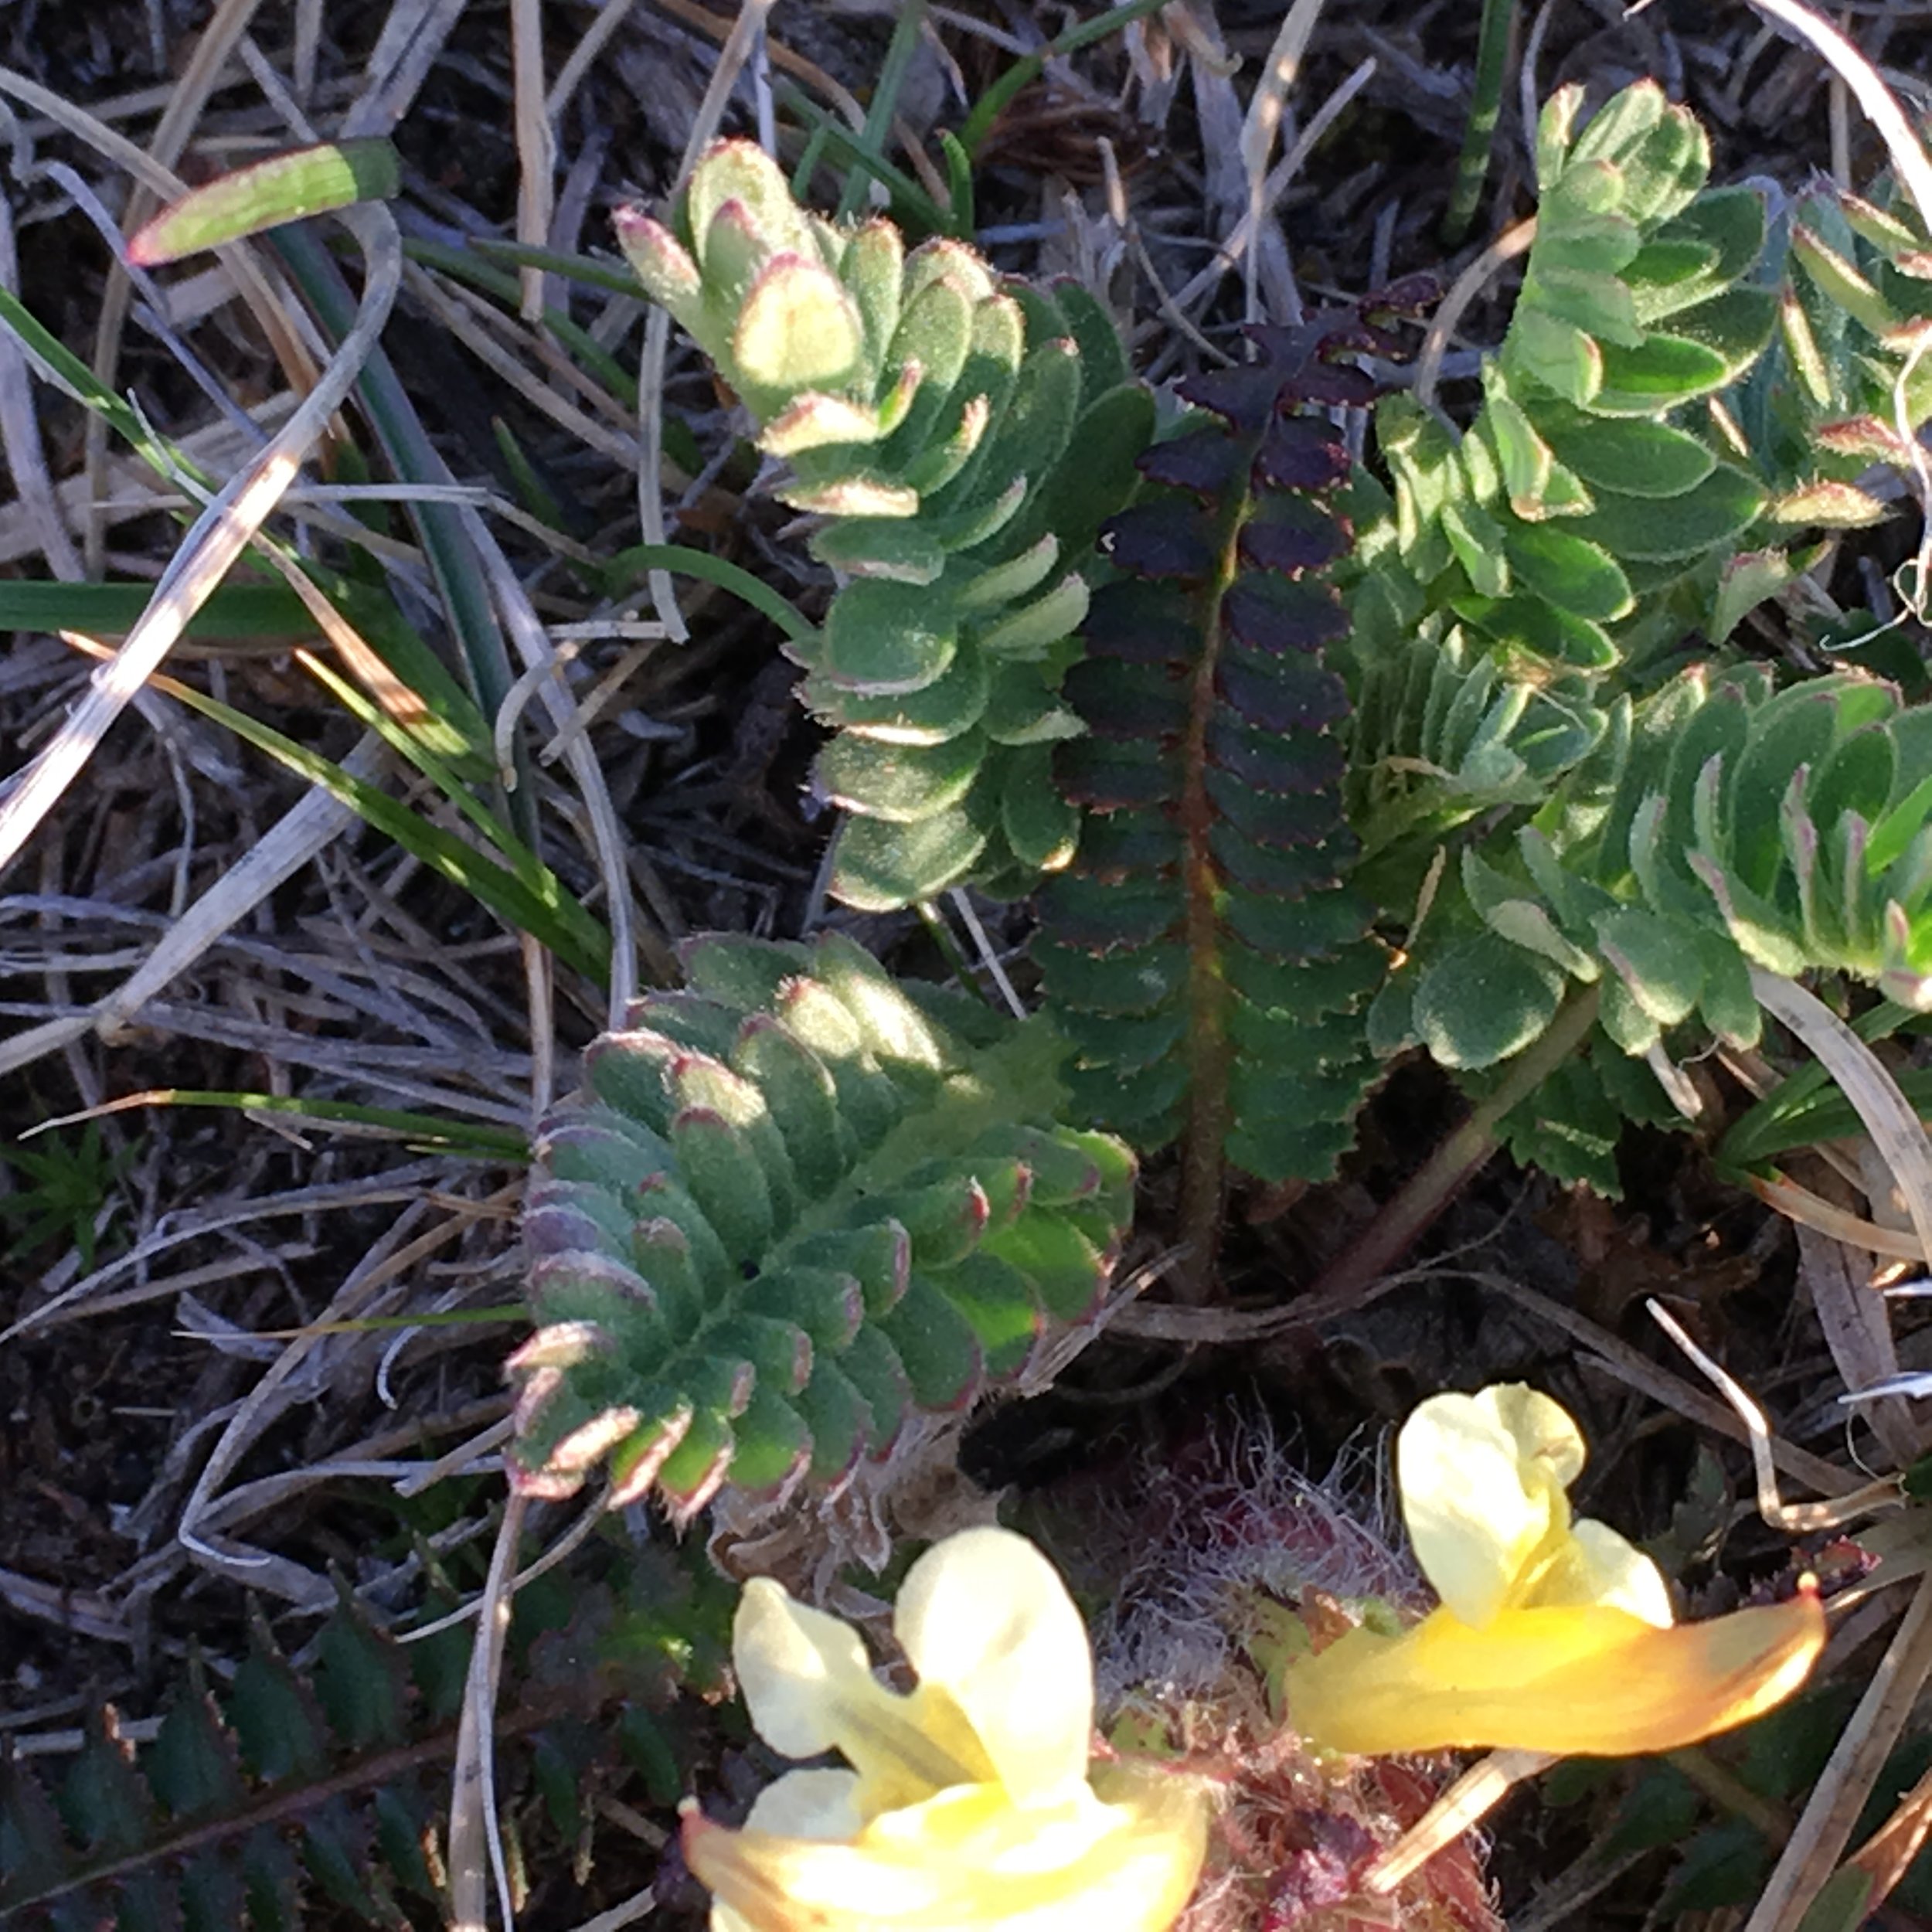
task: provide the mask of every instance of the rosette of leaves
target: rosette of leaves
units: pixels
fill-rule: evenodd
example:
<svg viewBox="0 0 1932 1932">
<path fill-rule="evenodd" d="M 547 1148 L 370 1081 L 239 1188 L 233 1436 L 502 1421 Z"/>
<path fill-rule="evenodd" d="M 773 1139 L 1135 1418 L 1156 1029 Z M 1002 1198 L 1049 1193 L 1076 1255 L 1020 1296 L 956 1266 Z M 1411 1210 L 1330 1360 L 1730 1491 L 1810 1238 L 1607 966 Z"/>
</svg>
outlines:
<svg viewBox="0 0 1932 1932">
<path fill-rule="evenodd" d="M 1350 539 L 1325 500 L 1349 475 L 1350 457 L 1325 408 L 1368 401 L 1375 386 L 1347 352 L 1393 353 L 1396 339 L 1372 318 L 1335 311 L 1295 329 L 1250 328 L 1257 359 L 1179 385 L 1199 413 L 1139 460 L 1150 489 L 1106 527 L 1112 578 L 1096 591 L 1067 693 L 1089 731 L 1062 749 L 1061 787 L 1090 815 L 1075 862 L 1042 889 L 1037 952 L 1049 1009 L 1077 1049 L 1068 1079 L 1077 1107 L 1146 1150 L 1185 1134 L 1183 1233 L 1201 1270 L 1211 1257 L 1226 1162 L 1267 1179 L 1323 1175 L 1352 1140 L 1352 1120 L 1372 1077 L 1356 1009 L 1382 978 L 1385 954 L 1369 934 L 1376 908 L 1349 883 L 1358 848 L 1342 811 L 1349 696 L 1325 656 L 1348 628 L 1326 571 Z"/>
<path fill-rule="evenodd" d="M 1715 1038 L 1741 1047 L 1756 1043 L 1761 1024 L 1752 969 L 1788 978 L 1824 971 L 1858 978 L 1911 1011 L 1932 1011 L 1932 707 L 1903 706 L 1895 686 L 1863 673 L 1835 673 L 1777 690 L 1767 665 L 1689 670 L 1638 706 L 1618 706 L 1604 743 L 1512 840 L 1466 850 L 1461 866 L 1464 916 L 1437 932 L 1386 998 L 1402 1002 L 1402 1028 L 1448 1066 L 1483 1068 L 1515 1054 L 1543 1034 L 1570 987 L 1597 985 L 1602 1033 L 1626 1056 L 1644 1057 L 1669 1082 L 1668 1055 Z"/>
<path fill-rule="evenodd" d="M 882 219 L 846 230 L 799 209 L 775 165 L 755 145 L 730 141 L 704 156 L 663 224 L 632 209 L 617 217 L 622 247 L 645 287 L 692 335 L 756 420 L 759 448 L 788 468 L 781 499 L 821 519 L 810 547 L 842 580 L 820 634 L 791 651 L 806 667 L 805 702 L 835 734 L 817 766 L 821 790 L 852 815 L 839 841 L 831 886 L 846 903 L 873 910 L 906 905 L 964 881 L 1015 894 L 1071 855 L 1078 821 L 1049 782 L 1052 746 L 1080 730 L 1058 693 L 1088 595 L 1082 569 L 1100 524 L 1134 489 L 1132 460 L 1152 435 L 1151 399 L 1133 379 L 1112 324 L 1096 299 L 1071 282 L 1048 291 L 998 278 L 969 248 L 940 239 L 907 252 L 897 229 Z"/>
<path fill-rule="evenodd" d="M 885 1454 L 909 1411 L 953 1410 L 1025 1367 L 1044 1334 L 1093 1315 L 1131 1211 L 1134 1161 L 1118 1141 L 1058 1125 L 1060 1048 L 1039 1022 L 1015 1026 L 969 1002 L 900 987 L 851 941 L 827 934 L 808 947 L 713 937 L 688 949 L 686 990 L 651 995 L 587 1053 L 583 1096 L 559 1107 L 541 1132 L 524 1223 L 534 1334 L 509 1359 L 519 1390 L 512 1468 L 526 1490 L 567 1495 L 607 1459 L 617 1502 L 656 1490 L 681 1519 L 696 1513 L 724 1482 L 776 1497 L 804 1478 L 835 1485 L 866 1456 Z"/>
<path fill-rule="evenodd" d="M 1615 96 L 1577 133 L 1582 90 L 1565 87 L 1546 104 L 1538 131 L 1538 223 L 1522 287 L 1499 352 L 1483 366 L 1481 406 L 1467 434 L 1459 434 L 1410 396 L 1390 396 L 1378 410 L 1379 442 L 1394 480 L 1395 554 L 1434 610 L 1454 615 L 1481 644 L 1511 658 L 1602 672 L 1721 621 L 1714 604 L 1720 570 L 1764 509 L 1764 492 L 1730 437 L 1722 410 L 1703 410 L 1757 362 L 1776 323 L 1774 295 L 1747 281 L 1764 253 L 1767 219 L 1762 195 L 1749 187 L 1709 189 L 1709 145 L 1696 119 L 1647 80 Z"/>
</svg>

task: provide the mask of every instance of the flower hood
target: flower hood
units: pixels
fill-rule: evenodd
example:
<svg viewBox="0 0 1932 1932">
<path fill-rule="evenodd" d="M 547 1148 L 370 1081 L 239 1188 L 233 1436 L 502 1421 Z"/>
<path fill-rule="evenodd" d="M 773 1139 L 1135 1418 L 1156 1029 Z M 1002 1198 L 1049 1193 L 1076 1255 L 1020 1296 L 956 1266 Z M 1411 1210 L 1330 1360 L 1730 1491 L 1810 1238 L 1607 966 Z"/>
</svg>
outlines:
<svg viewBox="0 0 1932 1932">
<path fill-rule="evenodd" d="M 1789 1696 L 1807 1675 L 1825 1641 L 1824 1613 L 1809 1580 L 1793 1600 L 1685 1626 L 1675 1623 L 1668 1587 L 1654 1563 L 1604 1524 L 1571 1517 L 1566 1491 L 1583 1469 L 1587 1451 L 1574 1422 L 1554 1400 L 1520 1384 L 1425 1400 L 1399 1435 L 1396 1470 L 1404 1518 L 1420 1563 L 1441 1605 L 1400 1637 L 1359 1628 L 1289 1667 L 1287 1685 L 1292 1721 L 1312 1743 L 1372 1755 L 1457 1747 L 1620 1755 L 1675 1749 L 1750 1719 Z"/>
</svg>

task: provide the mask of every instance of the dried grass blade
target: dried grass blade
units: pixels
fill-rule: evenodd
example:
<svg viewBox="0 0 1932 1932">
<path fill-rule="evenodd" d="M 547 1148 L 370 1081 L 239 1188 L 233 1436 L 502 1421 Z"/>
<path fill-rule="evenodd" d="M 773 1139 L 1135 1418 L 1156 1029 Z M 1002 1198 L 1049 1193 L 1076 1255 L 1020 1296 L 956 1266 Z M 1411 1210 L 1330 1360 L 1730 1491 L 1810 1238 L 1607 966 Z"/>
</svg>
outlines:
<svg viewBox="0 0 1932 1932">
<path fill-rule="evenodd" d="M 1932 1772 L 1928 1772 L 1901 1798 L 1890 1818 L 1835 1875 L 1834 1884 L 1848 1872 L 1859 1875 L 1864 1882 L 1859 1892 L 1856 1916 L 1861 1920 L 1879 1907 L 1903 1879 L 1932 1830 Z"/>
<path fill-rule="evenodd" d="M 519 166 L 516 233 L 519 242 L 534 248 L 549 241 L 555 203 L 556 142 L 546 100 L 542 0 L 512 0 L 511 15 L 514 127 Z M 540 321 L 544 301 L 543 277 L 539 270 L 528 267 L 522 271 L 521 315 L 527 322 Z"/>
<path fill-rule="evenodd" d="M 0 870 L 4 870 L 87 762 L 112 723 L 162 662 L 188 621 L 239 557 L 294 480 L 303 457 L 325 432 L 330 417 L 346 396 L 380 335 L 400 286 L 403 263 L 400 237 L 393 219 L 378 208 L 346 210 L 342 217 L 362 246 L 366 263 L 365 287 L 359 313 L 313 390 L 261 454 L 218 494 L 171 559 L 142 617 L 109 665 L 97 673 L 87 694 L 0 806 Z"/>
<path fill-rule="evenodd" d="M 157 687 L 221 724 L 343 801 L 358 815 L 505 920 L 515 930 L 535 935 L 570 964 L 601 985 L 610 971 L 609 936 L 546 870 L 504 832 L 512 864 L 505 867 L 387 794 L 257 721 L 170 679 L 156 679 Z M 371 709 L 367 720 L 382 730 L 387 722 Z M 488 818 L 472 799 L 471 811 Z"/>
<path fill-rule="evenodd" d="M 436 59 L 466 9 L 468 0 L 394 0 L 375 49 L 366 63 L 364 88 L 345 114 L 340 132 L 346 138 L 389 134 L 406 113 Z"/>
<path fill-rule="evenodd" d="M 1889 1304 L 1868 1286 L 1869 1260 L 1852 1247 L 1801 1226 L 1798 1230 L 1801 1279 L 1808 1288 L 1835 1365 L 1852 1396 L 1866 1395 L 1896 1377 L 1900 1368 L 1890 1325 Z M 1861 1408 L 1896 1467 L 1904 1468 L 1919 1454 L 1921 1434 L 1905 1401 L 1896 1396 L 1872 1397 Z"/>
<path fill-rule="evenodd" d="M 1745 1932 L 1796 1932 L 1808 1906 L 1828 1882 L 1855 1827 L 1857 1818 L 1932 1668 L 1932 1576 L 1921 1579 L 1893 1638 L 1831 1757 L 1745 1927 Z"/>
<path fill-rule="evenodd" d="M 1795 0 L 1750 0 L 1750 4 L 1809 43 L 1843 80 L 1886 144 L 1898 177 L 1910 194 L 1928 230 L 1932 230 L 1932 162 L 1898 101 L 1868 58 L 1834 26 Z"/>
<path fill-rule="evenodd" d="M 294 874 L 357 820 L 352 808 L 325 789 L 312 789 L 171 925 L 138 971 L 94 1006 L 91 1022 L 98 1034 L 111 1041 L 148 1002 L 162 992 Z M 372 776 L 377 763 L 376 741 L 366 736 L 343 761 L 344 773 L 360 780 Z"/>
<path fill-rule="evenodd" d="M 1750 1179 L 1750 1189 L 1767 1204 L 1799 1226 L 1871 1253 L 1902 1260 L 1923 1262 L 1928 1259 L 1924 1247 L 1915 1236 L 1885 1226 L 1835 1206 L 1815 1192 L 1781 1175 L 1768 1179 L 1752 1175 Z"/>
<path fill-rule="evenodd" d="M 1856 1032 L 1804 988 L 1791 981 L 1753 967 L 1752 988 L 1760 1005 L 1797 1035 L 1825 1066 L 1856 1111 L 1896 1182 L 1923 1253 L 1932 1254 L 1932 1138 L 1883 1062 Z"/>
</svg>

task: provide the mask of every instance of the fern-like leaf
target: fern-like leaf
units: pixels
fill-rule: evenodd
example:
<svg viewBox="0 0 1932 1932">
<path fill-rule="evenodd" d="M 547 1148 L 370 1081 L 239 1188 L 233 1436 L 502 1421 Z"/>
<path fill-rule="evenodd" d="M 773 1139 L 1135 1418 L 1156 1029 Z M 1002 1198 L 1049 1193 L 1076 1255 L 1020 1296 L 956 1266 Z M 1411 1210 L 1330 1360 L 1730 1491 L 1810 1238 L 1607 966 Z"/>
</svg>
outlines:
<svg viewBox="0 0 1932 1932">
<path fill-rule="evenodd" d="M 657 1490 L 680 1519 L 695 1514 L 725 1481 L 775 1496 L 804 1478 L 835 1485 L 866 1455 L 885 1453 L 910 1410 L 954 1409 L 1024 1367 L 1045 1332 L 1092 1315 L 1131 1210 L 1133 1158 L 1117 1141 L 1057 1126 L 1059 1046 L 1039 1022 L 1012 1028 L 965 1001 L 916 1000 L 853 944 L 828 934 L 808 947 L 717 937 L 688 950 L 689 990 L 650 996 L 587 1055 L 585 1097 L 560 1107 L 541 1134 L 525 1221 L 535 1333 L 509 1362 L 521 1388 L 512 1470 L 526 1490 L 566 1495 L 607 1457 L 618 1500 Z"/>
<path fill-rule="evenodd" d="M 138 1753 L 123 1741 L 114 1713 L 104 1713 L 52 1796 L 27 1765 L 0 1766 L 0 1917 L 22 1926 L 117 1923 L 134 1932 L 185 1925 L 193 1932 L 300 1926 L 318 1894 L 362 1923 L 403 1929 L 413 1922 L 399 1897 L 434 1903 L 437 1890 L 421 1847 L 431 1836 L 431 1800 L 413 1774 L 454 1743 L 451 1711 L 429 1713 L 432 1726 L 449 1729 L 449 1742 L 427 1747 L 410 1741 L 417 1717 L 408 1698 L 403 1653 L 345 1609 L 325 1627 L 317 1674 L 298 1674 L 260 1628 L 230 1689 L 218 1700 L 193 1668 L 151 1743 Z"/>
<path fill-rule="evenodd" d="M 1077 1049 L 1070 1080 L 1077 1106 L 1146 1149 L 1185 1133 L 1184 1235 L 1206 1267 L 1228 1162 L 1267 1179 L 1325 1173 L 1344 1147 L 1372 1072 L 1356 1009 L 1382 977 L 1384 954 L 1369 934 L 1375 909 L 1348 883 L 1356 850 L 1342 805 L 1349 693 L 1325 658 L 1348 624 L 1325 573 L 1349 545 L 1349 528 L 1326 505 L 1351 466 L 1326 405 L 1365 403 L 1375 390 L 1349 352 L 1393 352 L 1394 338 L 1363 315 L 1338 311 L 1296 329 L 1251 329 L 1257 359 L 1182 384 L 1182 396 L 1202 413 L 1140 460 L 1151 490 L 1107 527 L 1113 577 L 1096 593 L 1068 692 L 1090 732 L 1062 750 L 1061 784 L 1090 815 L 1075 863 L 1043 889 L 1038 954 L 1050 1009 Z"/>
<path fill-rule="evenodd" d="M 1080 729 L 1059 696 L 1088 595 L 1083 569 L 1100 524 L 1134 488 L 1132 461 L 1152 434 L 1151 399 L 1132 378 L 1111 321 L 1094 297 L 1070 282 L 1049 292 L 998 278 L 971 249 L 941 240 L 906 253 L 896 230 L 881 219 L 847 231 L 800 210 L 774 163 L 750 143 L 723 142 L 702 158 L 665 225 L 633 209 L 618 215 L 620 239 L 647 290 L 687 328 L 756 418 L 760 448 L 790 468 L 783 500 L 822 519 L 811 547 L 842 580 L 820 635 L 791 651 L 806 667 L 805 700 L 835 734 L 817 767 L 820 788 L 852 815 L 835 855 L 832 889 L 849 904 L 876 911 L 911 903 L 962 880 L 1015 896 L 1071 855 L 1078 823 L 1049 780 L 1052 746 Z"/>
<path fill-rule="evenodd" d="M 288 1932 L 324 1922 L 408 1930 L 444 1916 L 439 1821 L 457 1745 L 469 1638 L 461 1626 L 400 1646 L 345 1604 L 323 1625 L 301 1665 L 284 1655 L 259 1621 L 232 1682 L 218 1690 L 194 1658 L 171 1690 L 157 1736 L 135 1748 L 110 1709 L 57 1778 L 36 1760 L 0 1760 L 0 1922 L 21 1932 L 77 1932 L 112 1925 L 125 1932 Z M 514 1648 L 496 1717 L 498 1795 L 529 1853 L 564 1863 L 590 1851 L 585 1794 L 628 1793 L 626 1762 L 641 1774 L 641 1794 L 668 1808 L 682 1792 L 699 1749 L 672 1701 L 681 1685 L 711 1689 L 722 1673 L 734 1595 L 706 1563 L 658 1549 L 607 1554 L 605 1580 L 539 1579 L 518 1597 L 518 1629 L 544 1633 Z"/>
</svg>

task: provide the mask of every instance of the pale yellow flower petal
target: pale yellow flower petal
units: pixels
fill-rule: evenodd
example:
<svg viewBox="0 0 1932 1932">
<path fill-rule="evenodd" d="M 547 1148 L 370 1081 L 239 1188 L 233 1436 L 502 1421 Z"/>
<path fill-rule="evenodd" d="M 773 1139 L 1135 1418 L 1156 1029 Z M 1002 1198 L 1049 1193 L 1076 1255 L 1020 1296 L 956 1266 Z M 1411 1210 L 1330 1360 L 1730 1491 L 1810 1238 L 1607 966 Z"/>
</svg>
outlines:
<svg viewBox="0 0 1932 1932">
<path fill-rule="evenodd" d="M 1545 1470 L 1559 1489 L 1567 1490 L 1583 1471 L 1587 1461 L 1587 1447 L 1575 1421 L 1557 1402 L 1526 1384 L 1492 1384 L 1474 1399 L 1492 1413 L 1515 1444 L 1520 1461 Z"/>
<path fill-rule="evenodd" d="M 855 1837 L 865 1823 L 858 1806 L 859 1779 L 854 1771 L 837 1770 L 799 1770 L 784 1774 L 757 1796 L 745 1821 L 747 1832 L 832 1842 Z M 726 1904 L 714 1901 L 710 1917 L 710 1932 L 756 1932 L 750 1923 Z"/>
<path fill-rule="evenodd" d="M 756 1798 L 746 1820 L 746 1830 L 826 1841 L 855 1838 L 866 1823 L 858 1801 L 861 1781 L 855 1771 L 831 1768 L 794 1770 L 780 1777 Z"/>
<path fill-rule="evenodd" d="M 1675 1620 L 1668 1587 L 1655 1562 L 1610 1527 L 1593 1519 L 1577 1519 L 1556 1556 L 1518 1607 L 1562 1607 L 1596 1604 L 1622 1610 L 1657 1628 L 1668 1628 Z"/>
<path fill-rule="evenodd" d="M 937 1545 L 912 1566 L 898 1599 L 893 1627 L 920 1681 L 915 1703 L 935 1692 L 948 1696 L 971 1725 L 995 1775 L 1019 1806 L 1050 1802 L 1084 1786 L 1092 1737 L 1094 1693 L 1090 1652 L 1084 1624 L 1056 1569 L 1025 1537 L 990 1526 L 960 1532 Z"/>
<path fill-rule="evenodd" d="M 768 1743 L 787 1757 L 805 1758 L 837 1749 L 866 1781 L 862 1802 L 868 1814 L 893 1805 L 917 1802 L 950 1784 L 978 1782 L 992 1774 L 969 1728 L 944 1698 L 913 1700 L 893 1692 L 876 1681 L 859 1634 L 838 1619 L 798 1603 L 772 1579 L 757 1578 L 747 1583 L 733 1622 L 733 1662 L 753 1725 Z"/>
<path fill-rule="evenodd" d="M 1297 1660 L 1287 1674 L 1291 1714 L 1298 1731 L 1311 1743 L 1344 1752 L 1375 1755 L 1456 1748 L 1507 1748 L 1563 1754 L 1623 1755 L 1672 1750 L 1749 1720 L 1791 1695 L 1808 1673 L 1825 1639 L 1825 1616 L 1814 1587 L 1791 1600 L 1694 1624 L 1661 1628 L 1624 1610 L 1598 1606 L 1505 1610 L 1478 1630 L 1440 1609 L 1398 1638 L 1353 1630 L 1318 1655 Z"/>
<path fill-rule="evenodd" d="M 1419 1563 L 1443 1602 L 1470 1625 L 1483 1624 L 1501 1608 L 1543 1541 L 1568 1520 L 1563 1485 L 1581 1465 L 1581 1444 L 1573 1424 L 1558 1405 L 1526 1387 L 1488 1388 L 1475 1396 L 1451 1393 L 1430 1398 L 1413 1410 L 1397 1437 L 1396 1468 L 1403 1512 Z"/>
<path fill-rule="evenodd" d="M 998 1785 L 954 1787 L 923 1804 L 885 1815 L 850 1842 L 832 1844 L 757 1832 L 730 1832 L 692 1814 L 685 1819 L 685 1852 L 690 1867 L 747 1932 L 1165 1932 L 1191 1896 L 1204 1849 L 1206 1808 L 1198 1791 L 1179 1780 L 1160 1779 L 1121 1804 L 1104 1804 L 1085 1788 L 1058 1806 L 1019 1810 Z"/>
</svg>

